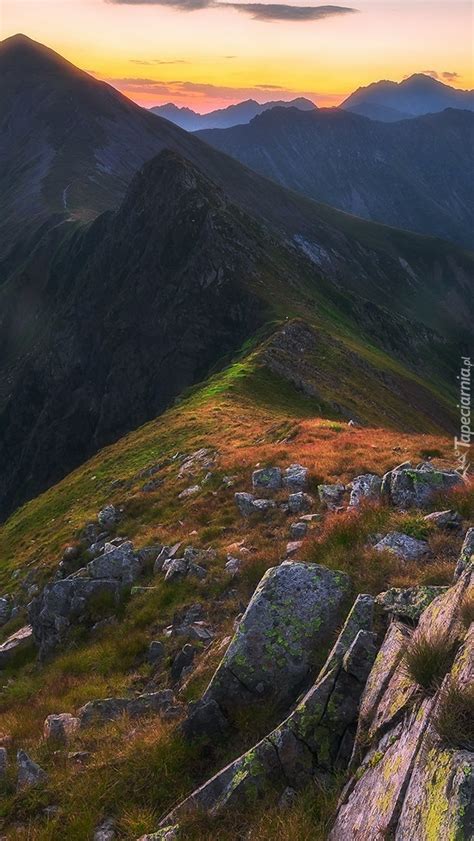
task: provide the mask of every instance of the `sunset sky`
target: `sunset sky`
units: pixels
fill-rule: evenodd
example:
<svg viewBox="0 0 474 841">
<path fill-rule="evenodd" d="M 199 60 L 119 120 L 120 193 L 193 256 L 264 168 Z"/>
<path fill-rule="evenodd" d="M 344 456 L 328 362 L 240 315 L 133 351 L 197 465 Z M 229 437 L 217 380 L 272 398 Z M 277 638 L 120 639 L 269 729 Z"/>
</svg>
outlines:
<svg viewBox="0 0 474 841">
<path fill-rule="evenodd" d="M 0 18 L 2 38 L 20 32 L 51 47 L 82 68 L 114 85 L 140 104 L 148 106 L 171 101 L 203 112 L 251 97 L 260 101 L 306 95 L 322 106 L 336 104 L 356 88 L 385 77 L 397 81 L 415 72 L 428 72 L 459 88 L 474 87 L 472 47 L 472 4 L 466 0 L 356 0 L 329 6 L 302 0 L 285 3 L 226 2 L 222 0 L 144 0 L 0 0 Z"/>
</svg>

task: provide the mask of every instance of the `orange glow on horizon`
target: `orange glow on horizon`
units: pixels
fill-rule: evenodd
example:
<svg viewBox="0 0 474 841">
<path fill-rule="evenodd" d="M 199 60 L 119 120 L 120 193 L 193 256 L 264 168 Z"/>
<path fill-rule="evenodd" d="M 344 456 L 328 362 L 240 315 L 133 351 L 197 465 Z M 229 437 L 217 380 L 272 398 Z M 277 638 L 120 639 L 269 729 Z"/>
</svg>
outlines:
<svg viewBox="0 0 474 841">
<path fill-rule="evenodd" d="M 412 73 L 427 71 L 438 74 L 440 80 L 462 89 L 474 86 L 471 38 L 472 6 L 467 0 L 362 0 L 340 4 L 358 8 L 355 14 L 336 15 L 315 21 L 259 21 L 234 9 L 206 8 L 191 12 L 148 2 L 142 5 L 107 0 L 3 0 L 0 15 L 2 38 L 20 32 L 51 47 L 79 67 L 113 85 L 139 104 L 148 107 L 172 101 L 202 113 L 250 98 L 261 101 L 305 96 L 321 106 L 336 106 L 356 88 L 384 78 L 399 81 Z"/>
</svg>

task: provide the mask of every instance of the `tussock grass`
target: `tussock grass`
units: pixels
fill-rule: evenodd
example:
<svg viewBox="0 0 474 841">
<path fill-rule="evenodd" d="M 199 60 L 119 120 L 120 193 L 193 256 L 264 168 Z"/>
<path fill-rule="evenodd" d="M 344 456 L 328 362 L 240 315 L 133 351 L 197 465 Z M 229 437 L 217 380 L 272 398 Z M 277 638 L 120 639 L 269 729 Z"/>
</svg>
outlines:
<svg viewBox="0 0 474 841">
<path fill-rule="evenodd" d="M 404 667 L 407 675 L 420 689 L 423 693 L 429 696 L 434 694 L 440 687 L 443 679 L 450 670 L 453 663 L 457 647 L 457 642 L 453 642 L 452 638 L 445 634 L 433 633 L 415 634 L 408 644 L 404 653 Z"/>
<path fill-rule="evenodd" d="M 184 825 L 184 837 L 189 841 L 234 841 L 238 838 L 258 839 L 264 841 L 323 841 L 327 838 L 343 782 L 342 778 L 336 777 L 326 787 L 315 783 L 298 793 L 293 801 L 284 808 L 279 807 L 275 797 L 270 793 L 253 807 L 249 807 L 244 810 L 233 810 L 226 815 L 214 819 L 198 814 L 190 817 Z"/>
<path fill-rule="evenodd" d="M 461 620 L 466 628 L 468 628 L 474 620 L 474 589 L 470 588 L 468 592 L 466 592 L 462 600 L 460 607 L 460 614 Z"/>
<path fill-rule="evenodd" d="M 451 550 L 448 557 L 445 536 L 436 535 L 431 527 L 424 522 L 422 513 L 399 513 L 381 504 L 366 504 L 356 509 L 326 516 L 324 523 L 314 537 L 307 540 L 303 553 L 306 561 L 319 563 L 335 570 L 343 570 L 350 575 L 356 592 L 368 592 L 374 595 L 390 587 L 408 587 L 417 584 L 446 584 L 451 582 L 457 549 Z M 370 542 L 376 534 L 384 534 L 390 531 L 399 531 L 421 539 L 428 539 L 433 550 L 433 558 L 416 563 L 402 561 L 394 553 L 373 551 Z"/>
<path fill-rule="evenodd" d="M 441 691 L 439 703 L 435 716 L 434 725 L 439 736 L 446 745 L 453 748 L 474 751 L 474 685 L 462 685 L 455 681 L 450 681 Z"/>
</svg>

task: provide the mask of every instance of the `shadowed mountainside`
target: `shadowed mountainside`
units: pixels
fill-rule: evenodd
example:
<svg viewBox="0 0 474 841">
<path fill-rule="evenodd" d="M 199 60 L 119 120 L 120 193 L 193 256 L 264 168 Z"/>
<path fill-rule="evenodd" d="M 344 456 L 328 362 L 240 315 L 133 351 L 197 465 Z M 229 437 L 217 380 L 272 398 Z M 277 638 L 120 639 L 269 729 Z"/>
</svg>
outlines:
<svg viewBox="0 0 474 841">
<path fill-rule="evenodd" d="M 469 248 L 474 247 L 474 169 L 471 162 L 474 142 L 474 113 L 448 109 L 442 113 L 389 124 L 375 121 L 337 109 L 323 109 L 306 113 L 277 109 L 254 119 L 249 125 L 198 133 L 209 143 L 284 186 L 363 218 L 446 238 Z"/>
</svg>

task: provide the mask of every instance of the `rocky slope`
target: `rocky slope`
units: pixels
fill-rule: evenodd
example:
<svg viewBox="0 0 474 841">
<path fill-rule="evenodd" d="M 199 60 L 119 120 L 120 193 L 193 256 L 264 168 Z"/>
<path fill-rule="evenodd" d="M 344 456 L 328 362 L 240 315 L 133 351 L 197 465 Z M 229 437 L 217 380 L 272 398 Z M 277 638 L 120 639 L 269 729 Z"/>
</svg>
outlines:
<svg viewBox="0 0 474 841">
<path fill-rule="evenodd" d="M 88 501 L 69 477 L 46 499 L 33 502 L 11 522 L 15 571 L 2 620 L 0 663 L 5 681 L 0 698 L 1 758 L 5 786 L 4 831 L 27 832 L 35 839 L 70 837 L 123 839 L 235 839 L 245 832 L 253 837 L 289 839 L 379 837 L 381 831 L 404 837 L 469 838 L 472 831 L 472 725 L 446 722 L 446 694 L 455 690 L 458 705 L 468 703 L 472 671 L 472 489 L 442 461 L 393 465 L 395 440 L 403 444 L 404 456 L 429 443 L 425 436 L 394 437 L 381 448 L 376 430 L 331 430 L 331 426 L 308 426 L 286 438 L 284 462 L 271 457 L 283 451 L 274 424 L 298 409 L 294 399 L 278 413 L 271 396 L 265 412 L 250 392 L 219 392 L 215 385 L 160 421 L 171 433 L 166 445 L 154 423 L 126 441 L 113 463 L 113 447 L 85 466 L 86 488 L 97 473 L 102 479 L 91 495 L 110 500 L 89 523 L 76 515 Z M 409 658 L 415 642 L 429 639 L 450 649 L 435 670 Z M 352 437 L 350 466 L 368 464 L 373 472 L 357 475 L 336 465 L 334 441 L 324 450 L 324 433 L 336 436 L 341 451 Z M 37 554 L 34 571 L 26 564 L 22 541 L 31 546 L 31 534 L 45 551 L 42 571 Z M 403 537 L 394 550 L 378 550 L 375 542 L 396 532 Z M 239 447 L 222 413 L 235 405 Z M 175 452 L 191 429 L 195 443 L 219 445 Z M 196 407 L 204 419 L 210 399 L 209 432 L 196 431 Z M 71 542 L 57 555 L 50 551 L 59 529 Z M 32 518 L 38 504 L 60 516 Z M 322 806 L 332 790 L 338 792 L 338 804 Z M 268 466 L 249 471 L 258 454 Z M 32 627 L 11 633 L 27 616 Z M 249 417 L 261 413 L 247 439 Z M 209 528 L 225 519 L 219 538 Z M 426 545 L 413 561 L 413 542 Z M 340 533 L 342 554 L 334 554 Z M 304 452 L 307 466 L 294 460 Z M 378 452 L 370 456 L 369 439 Z M 436 508 L 442 500 L 451 510 Z"/>
<path fill-rule="evenodd" d="M 474 185 L 471 181 L 470 150 L 474 140 L 474 113 L 447 109 L 443 113 L 390 124 L 378 122 L 338 109 L 320 109 L 316 112 L 300 113 L 278 109 L 264 114 L 245 126 L 199 133 L 201 137 L 216 148 L 232 155 L 246 165 L 286 187 L 355 215 L 382 223 L 450 239 L 468 248 L 473 248 L 474 208 L 472 202 Z"/>
</svg>

